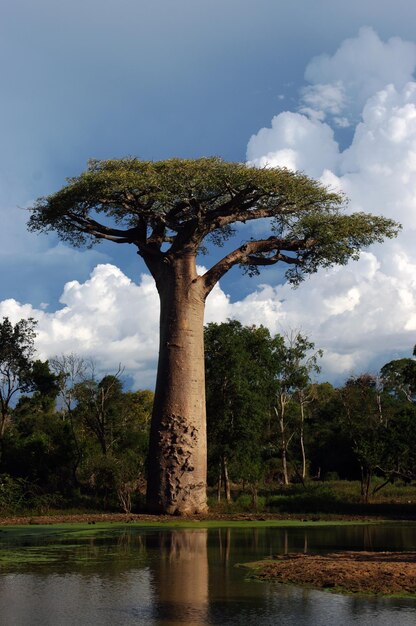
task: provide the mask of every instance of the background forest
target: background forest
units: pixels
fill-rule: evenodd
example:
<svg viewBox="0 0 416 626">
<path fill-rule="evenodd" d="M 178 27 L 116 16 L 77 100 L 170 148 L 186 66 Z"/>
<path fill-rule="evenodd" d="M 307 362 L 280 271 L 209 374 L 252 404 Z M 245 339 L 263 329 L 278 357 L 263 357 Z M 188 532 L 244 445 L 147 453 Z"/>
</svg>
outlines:
<svg viewBox="0 0 416 626">
<path fill-rule="evenodd" d="M 272 336 L 263 326 L 246 326 L 232 320 L 221 324 L 208 324 L 205 329 L 210 505 L 218 511 L 259 510 L 304 512 L 360 512 L 368 502 L 380 501 L 381 492 L 386 502 L 411 504 L 416 492 L 412 485 L 416 477 L 416 362 L 412 357 L 386 363 L 378 374 L 366 373 L 350 378 L 340 387 L 315 382 L 322 353 L 301 332 Z M 150 390 L 126 391 L 123 387 L 123 366 L 102 377 L 98 364 L 73 354 L 58 356 L 44 362 L 35 359 L 36 324 L 31 318 L 12 325 L 7 317 L 0 324 L 0 514 L 7 515 L 23 511 L 44 512 L 58 509 L 143 511 L 146 486 L 147 451 L 153 394 Z"/>
</svg>

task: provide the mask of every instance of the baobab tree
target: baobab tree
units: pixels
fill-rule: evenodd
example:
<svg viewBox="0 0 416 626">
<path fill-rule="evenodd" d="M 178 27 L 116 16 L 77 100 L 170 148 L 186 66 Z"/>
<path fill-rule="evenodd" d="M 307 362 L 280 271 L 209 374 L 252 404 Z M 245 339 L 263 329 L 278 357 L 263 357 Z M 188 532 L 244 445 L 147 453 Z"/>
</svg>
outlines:
<svg viewBox="0 0 416 626">
<path fill-rule="evenodd" d="M 295 286 L 306 276 L 323 267 L 346 263 L 350 258 L 357 258 L 362 247 L 396 234 L 397 226 L 392 220 L 363 213 L 348 215 L 342 213 L 345 198 L 302 174 L 279 168 L 257 169 L 241 163 L 227 163 L 218 158 L 202 158 L 194 160 L 174 159 L 156 162 L 128 159 L 91 161 L 86 171 L 70 179 L 60 191 L 36 201 L 29 222 L 29 230 L 42 232 L 56 231 L 63 241 L 79 246 L 105 240 L 133 246 L 144 261 L 155 281 L 160 298 L 160 348 L 150 440 L 147 499 L 150 511 L 174 514 L 187 514 L 206 511 L 206 444 L 203 327 L 205 301 L 217 281 L 235 265 L 240 265 L 250 274 L 256 274 L 260 267 L 282 263 L 287 265 L 286 279 Z M 199 276 L 195 260 L 206 244 L 221 246 L 226 240 L 241 237 L 236 247 Z M 263 218 L 268 232 L 264 238 L 252 238 L 249 222 Z"/>
</svg>

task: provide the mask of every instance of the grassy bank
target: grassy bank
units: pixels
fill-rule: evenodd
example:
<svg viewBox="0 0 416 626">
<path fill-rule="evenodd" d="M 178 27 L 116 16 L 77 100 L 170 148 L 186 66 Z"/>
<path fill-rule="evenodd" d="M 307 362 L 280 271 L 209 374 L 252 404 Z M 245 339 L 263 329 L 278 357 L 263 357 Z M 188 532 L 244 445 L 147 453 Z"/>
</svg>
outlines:
<svg viewBox="0 0 416 626">
<path fill-rule="evenodd" d="M 212 520 L 224 518 L 230 519 L 242 515 L 258 517 L 288 518 L 292 517 L 309 519 L 350 518 L 416 519 L 416 485 L 407 485 L 400 483 L 388 485 L 374 494 L 368 503 L 361 502 L 359 482 L 347 481 L 336 481 L 312 482 L 284 487 L 277 485 L 259 489 L 256 504 L 252 494 L 237 487 L 232 490 L 232 502 L 218 501 L 212 492 L 209 496 L 210 511 L 207 519 Z M 29 522 L 39 517 L 46 518 L 64 517 L 82 520 L 99 521 L 110 515 L 112 520 L 134 519 L 138 513 L 142 519 L 145 512 L 140 507 L 126 515 L 115 509 L 98 509 L 95 502 L 89 507 L 85 501 L 78 507 L 73 503 L 66 507 L 58 508 L 46 505 L 42 502 L 29 508 L 18 504 L 0 508 L 0 526 L 11 519 L 19 518 L 19 523 Z M 149 521 L 155 520 L 155 516 L 147 516 Z M 373 488 L 377 487 L 378 483 L 374 481 Z M 166 519 L 173 520 L 168 515 Z"/>
<path fill-rule="evenodd" d="M 375 493 L 367 504 L 361 501 L 360 486 L 359 481 L 326 481 L 276 487 L 272 489 L 260 489 L 257 498 L 257 512 L 262 512 L 283 514 L 310 515 L 329 515 L 377 517 L 385 517 L 393 519 L 416 519 L 416 485 L 406 485 L 402 483 L 389 484 Z M 210 511 L 219 513 L 248 512 L 253 511 L 253 496 L 235 489 L 232 503 L 222 502 L 218 503 L 214 497 L 210 497 Z M 374 481 L 373 488 L 377 488 L 380 482 Z"/>
</svg>

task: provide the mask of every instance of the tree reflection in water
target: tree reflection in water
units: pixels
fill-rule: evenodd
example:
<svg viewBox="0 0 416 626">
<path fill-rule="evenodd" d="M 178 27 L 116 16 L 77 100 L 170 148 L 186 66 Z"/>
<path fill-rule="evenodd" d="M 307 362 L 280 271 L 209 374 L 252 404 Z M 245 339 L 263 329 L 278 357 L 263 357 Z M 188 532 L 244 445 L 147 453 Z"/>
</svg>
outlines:
<svg viewBox="0 0 416 626">
<path fill-rule="evenodd" d="M 155 616 L 159 623 L 167 622 L 171 626 L 189 625 L 196 626 L 207 623 L 208 601 L 208 576 L 207 529 L 199 529 L 186 532 L 181 531 L 161 532 L 159 538 L 160 556 L 157 562 L 153 563 L 152 572 L 155 584 L 158 590 L 158 599 L 155 605 Z"/>
</svg>

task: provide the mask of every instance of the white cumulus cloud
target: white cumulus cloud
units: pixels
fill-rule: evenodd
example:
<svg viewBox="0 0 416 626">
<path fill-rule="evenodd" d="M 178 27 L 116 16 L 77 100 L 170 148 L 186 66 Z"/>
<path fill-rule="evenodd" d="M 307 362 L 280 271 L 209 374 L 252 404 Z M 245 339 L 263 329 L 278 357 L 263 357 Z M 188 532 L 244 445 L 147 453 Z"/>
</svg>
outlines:
<svg viewBox="0 0 416 626">
<path fill-rule="evenodd" d="M 346 39 L 333 55 L 323 54 L 312 59 L 305 70 L 305 78 L 309 85 L 303 89 L 301 110 L 306 107 L 320 112 L 322 120 L 325 114 L 338 116 L 348 110 L 348 116 L 337 117 L 334 121 L 338 125 L 345 125 L 347 117 L 354 119 L 359 115 L 367 99 L 387 85 L 392 83 L 399 91 L 412 79 L 416 64 L 416 45 L 412 42 L 404 41 L 398 37 L 393 37 L 384 43 L 371 27 L 362 27 L 356 37 Z"/>
<path fill-rule="evenodd" d="M 21 304 L 11 299 L 0 302 L 0 317 L 7 316 L 14 323 L 22 318 L 32 317 L 38 321 L 36 344 L 39 358 L 45 359 L 57 354 L 73 352 L 85 357 L 91 357 L 96 361 L 98 370 L 103 373 L 116 371 L 119 362 L 125 367 L 126 373 L 133 376 L 136 387 L 145 387 L 154 384 L 155 359 L 158 343 L 158 297 L 151 277 L 147 275 L 142 276 L 139 284 L 135 284 L 116 267 L 109 264 L 97 265 L 85 283 L 74 281 L 66 283 L 60 300 L 63 307 L 56 311 L 48 312 L 41 308 L 37 309 L 27 304 Z"/>
<path fill-rule="evenodd" d="M 255 135 L 250 138 L 247 148 L 247 159 L 249 163 L 260 167 L 269 166 L 277 166 L 286 167 L 293 170 L 304 170 L 314 177 L 319 177 L 325 168 L 335 169 L 339 156 L 339 149 L 334 137 L 334 133 L 328 124 L 322 123 L 316 119 L 310 119 L 302 114 L 290 112 L 283 112 L 272 119 L 271 128 L 263 128 Z"/>
<path fill-rule="evenodd" d="M 416 230 L 416 83 L 411 79 L 416 63 L 416 46 L 395 37 L 384 43 L 372 29 L 364 28 L 355 39 L 347 39 L 332 57 L 326 55 L 313 60 L 307 68 L 306 78 L 315 85 L 303 92 L 304 104 L 331 114 L 346 112 L 351 118 L 358 103 L 362 105 L 361 115 L 348 148 L 341 152 L 333 138 L 331 125 L 310 115 L 281 113 L 272 120 L 272 129 L 261 129 L 258 134 L 250 139 L 247 150 L 247 159 L 259 165 L 269 164 L 302 170 L 333 188 L 343 190 L 351 200 L 347 211 L 365 211 L 393 218 L 403 224 L 403 230 L 396 240 L 373 246 L 369 251 L 363 253 L 360 261 L 313 276 L 294 293 L 286 285 L 274 287 L 274 293 L 267 287 L 269 311 L 279 303 L 280 318 L 287 326 L 304 328 L 318 346 L 325 350 L 324 371 L 330 377 L 378 367 L 392 357 L 410 355 L 416 340 L 416 249 L 414 245 Z M 296 136 L 292 128 L 297 120 L 301 130 L 295 143 L 292 138 Z M 291 150 L 291 161 L 285 158 L 285 150 Z"/>
</svg>

